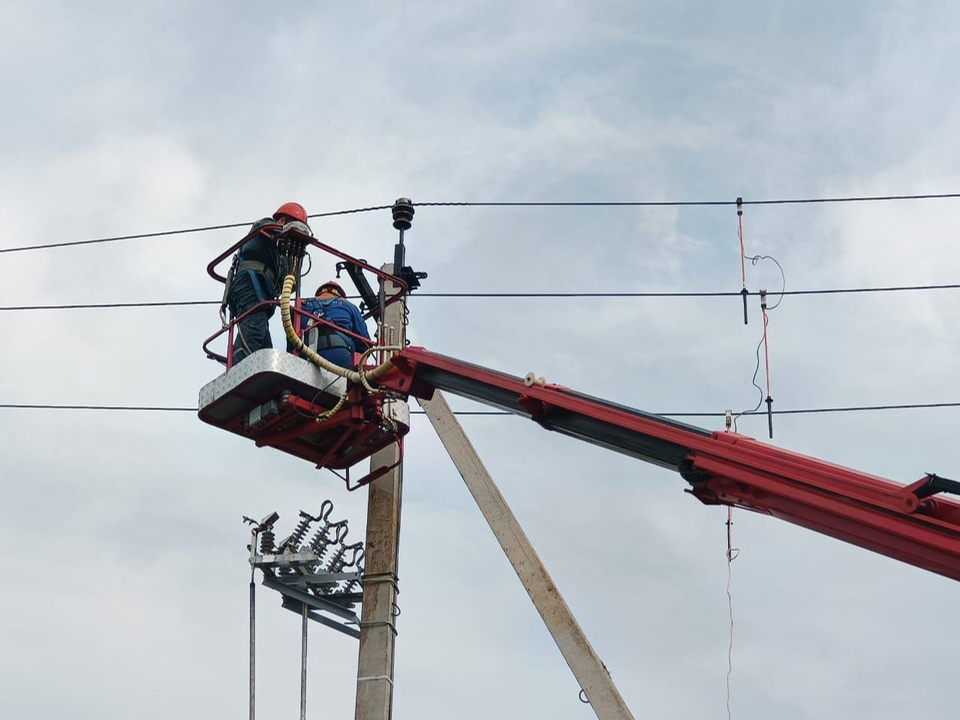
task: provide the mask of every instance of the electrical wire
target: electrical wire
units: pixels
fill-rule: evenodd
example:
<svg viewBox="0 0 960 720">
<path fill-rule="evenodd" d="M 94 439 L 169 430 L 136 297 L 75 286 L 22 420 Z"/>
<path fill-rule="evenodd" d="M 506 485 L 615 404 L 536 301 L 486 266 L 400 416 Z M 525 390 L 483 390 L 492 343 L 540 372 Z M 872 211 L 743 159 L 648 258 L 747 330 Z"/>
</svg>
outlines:
<svg viewBox="0 0 960 720">
<path fill-rule="evenodd" d="M 774 415 L 796 415 L 923 409 L 960 408 L 960 402 L 939 402 L 937 403 L 919 403 L 829 407 L 776 410 L 772 411 Z M 107 411 L 189 412 L 198 413 L 198 407 L 174 406 L 108 405 L 39 404 L 0 403 L 0 409 L 74 410 Z M 651 413 L 662 417 L 675 418 L 698 418 L 725 417 L 725 412 L 667 412 L 665 413 Z M 455 411 L 456 416 L 515 416 L 515 413 L 504 411 Z M 410 415 L 425 415 L 423 411 L 410 410 Z"/>
<path fill-rule="evenodd" d="M 198 408 L 194 407 L 160 406 L 104 405 L 30 404 L 0 404 L 0 409 L 29 409 L 52 410 L 80 410 L 103 411 L 134 411 L 157 412 L 198 412 Z"/>
<path fill-rule="evenodd" d="M 764 347 L 765 352 L 766 370 L 767 399 L 770 403 L 770 393 L 769 353 L 767 348 L 768 312 L 777 308 L 781 303 L 786 293 L 786 281 L 784 269 L 774 256 L 766 255 L 755 255 L 741 258 L 748 259 L 754 267 L 762 260 L 772 261 L 780 271 L 782 282 L 781 290 L 775 304 L 767 307 L 766 302 L 765 290 L 760 290 L 762 314 L 762 334 L 756 349 L 756 355 L 757 363 L 751 381 L 752 385 L 760 392 L 757 406 L 750 410 L 744 410 L 733 417 L 733 423 L 734 431 L 737 432 L 737 421 L 742 415 L 755 413 L 760 407 L 764 401 L 763 389 L 756 382 L 760 364 L 760 348 Z M 753 293 L 740 293 L 744 296 L 745 309 L 746 314 L 746 296 Z M 772 421 L 771 421 L 770 437 L 772 438 Z M 741 252 L 743 247 L 741 231 Z"/>
<path fill-rule="evenodd" d="M 728 603 L 729 624 L 728 665 L 726 677 L 726 707 L 728 720 L 732 720 L 731 703 L 731 677 L 733 669 L 732 656 L 734 633 L 734 620 L 731 588 L 732 580 L 732 563 L 739 555 L 740 549 L 732 546 L 732 506 L 728 505 L 726 526 L 727 544 L 726 554 L 728 574 L 727 573 L 726 592 Z"/>
<path fill-rule="evenodd" d="M 714 297 L 742 297 L 742 291 L 674 291 L 652 292 L 485 292 L 466 292 L 432 293 L 419 291 L 409 297 L 414 298 L 422 297 L 443 298 L 481 298 L 485 299 L 498 298 L 579 298 L 589 297 L 608 298 L 681 298 Z M 950 290 L 960 289 L 960 283 L 944 284 L 836 288 L 782 291 L 783 296 L 820 295 L 917 291 Z M 749 296 L 759 296 L 760 291 L 748 291 Z"/>
<path fill-rule="evenodd" d="M 764 342 L 765 332 L 759 340 L 756 350 L 756 365 L 751 382 L 754 387 L 758 390 L 759 396 L 757 404 L 754 408 L 748 410 L 744 410 L 738 413 L 733 416 L 733 422 L 734 432 L 738 432 L 737 427 L 737 420 L 744 415 L 748 415 L 756 413 L 761 406 L 764 399 L 763 390 L 756 382 L 760 367 L 760 350 Z M 765 328 L 767 323 L 767 319 L 765 315 L 763 320 Z"/>
<path fill-rule="evenodd" d="M 712 200 L 706 201 L 564 201 L 471 202 L 467 201 L 413 203 L 414 207 L 666 207 L 725 206 L 738 204 L 738 200 Z M 237 228 L 250 225 L 254 221 L 246 221 L 153 232 L 122 235 L 46 244 L 0 248 L 0 254 L 106 243 L 138 239 L 155 238 Z M 754 200 L 743 200 L 741 205 L 788 205 L 920 200 L 960 198 L 960 193 L 937 193 L 933 194 L 862 196 Z M 377 205 L 307 215 L 311 219 L 392 209 L 392 205 Z"/>
<path fill-rule="evenodd" d="M 0 307 L 0 311 L 31 311 L 54 310 L 93 309 L 136 308 L 165 307 L 187 306 L 220 305 L 220 301 L 162 301 L 158 302 L 130 302 L 108 303 L 95 303 L 51 305 L 10 306 Z"/>
<path fill-rule="evenodd" d="M 497 298 L 530 299 L 554 299 L 591 297 L 600 298 L 686 298 L 709 297 L 740 297 L 742 293 L 731 291 L 690 291 L 670 292 L 556 292 L 478 293 L 462 292 L 440 293 L 416 293 L 410 297 L 436 298 L 493 299 Z M 179 306 L 219 305 L 221 301 L 207 300 L 184 301 L 133 302 L 0 306 L 0 311 L 25 311 L 91 309 L 136 308 Z M 779 296 L 787 296 L 885 293 L 894 292 L 950 290 L 960 289 L 960 283 L 950 284 L 843 288 L 782 291 Z M 760 292 L 750 292 L 747 294 L 757 296 Z M 361 299 L 358 295 L 346 299 Z"/>
<path fill-rule="evenodd" d="M 56 243 L 14 247 L 0 248 L 0 254 L 46 249 L 88 245 L 131 240 L 164 237 L 178 235 L 190 234 L 250 226 L 255 221 L 248 221 L 187 228 L 169 231 L 162 231 L 114 236 Z M 308 219 L 351 214 L 390 209 L 392 205 L 381 205 L 327 212 L 308 215 Z"/>
<path fill-rule="evenodd" d="M 413 202 L 414 207 L 671 207 L 694 206 L 724 206 L 737 205 L 739 200 L 708 200 L 704 201 L 546 201 L 486 202 Z M 960 198 L 960 193 L 938 193 L 936 194 L 916 194 L 865 196 L 847 196 L 808 198 L 755 200 L 742 200 L 742 205 L 828 204 L 835 203 L 894 201 Z"/>
<path fill-rule="evenodd" d="M 235 228 L 248 226 L 252 223 L 242 222 L 181 229 L 177 230 L 104 237 L 91 239 L 25 246 L 0 248 L 0 254 L 46 249 L 88 245 L 147 238 L 154 238 Z"/>
<path fill-rule="evenodd" d="M 770 260 L 777 266 L 780 272 L 782 280 L 782 287 L 777 302 L 769 307 L 768 310 L 774 310 L 780 305 L 786 293 L 786 282 L 784 269 L 781 265 L 773 256 L 767 255 L 757 255 L 748 258 L 751 262 L 752 266 L 756 266 L 761 260 Z M 750 295 L 749 291 L 747 294 Z"/>
</svg>

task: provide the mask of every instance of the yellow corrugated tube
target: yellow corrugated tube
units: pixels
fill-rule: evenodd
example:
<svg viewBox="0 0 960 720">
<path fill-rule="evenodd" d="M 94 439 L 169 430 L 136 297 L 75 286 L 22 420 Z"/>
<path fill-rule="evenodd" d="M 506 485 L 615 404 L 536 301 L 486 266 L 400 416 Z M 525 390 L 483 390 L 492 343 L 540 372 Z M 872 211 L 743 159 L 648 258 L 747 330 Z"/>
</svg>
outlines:
<svg viewBox="0 0 960 720">
<path fill-rule="evenodd" d="M 290 302 L 292 292 L 297 278 L 291 274 L 284 278 L 280 300 L 281 320 L 286 334 L 294 348 L 300 352 L 302 356 L 321 368 L 340 376 L 345 377 L 348 381 L 361 384 L 370 392 L 375 392 L 374 388 L 368 384 L 370 380 L 375 380 L 390 370 L 393 366 L 393 362 L 389 359 L 367 372 L 362 371 L 362 363 L 359 371 L 341 367 L 327 360 L 307 346 L 296 333 L 291 319 Z M 382 350 L 401 350 L 398 346 L 385 347 L 381 346 L 376 346 L 363 353 L 364 359 L 371 351 Z"/>
</svg>

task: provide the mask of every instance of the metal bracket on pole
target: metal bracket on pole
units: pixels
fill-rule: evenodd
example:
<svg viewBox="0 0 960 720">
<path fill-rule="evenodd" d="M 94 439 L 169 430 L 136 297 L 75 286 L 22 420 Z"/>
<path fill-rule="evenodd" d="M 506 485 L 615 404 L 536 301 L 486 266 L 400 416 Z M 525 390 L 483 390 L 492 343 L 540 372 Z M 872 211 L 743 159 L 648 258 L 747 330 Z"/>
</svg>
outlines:
<svg viewBox="0 0 960 720">
<path fill-rule="evenodd" d="M 497 539 L 596 714 L 600 720 L 634 720 L 605 666 L 596 654 L 524 532 L 441 393 L 437 390 L 432 400 L 418 400 Z"/>
</svg>

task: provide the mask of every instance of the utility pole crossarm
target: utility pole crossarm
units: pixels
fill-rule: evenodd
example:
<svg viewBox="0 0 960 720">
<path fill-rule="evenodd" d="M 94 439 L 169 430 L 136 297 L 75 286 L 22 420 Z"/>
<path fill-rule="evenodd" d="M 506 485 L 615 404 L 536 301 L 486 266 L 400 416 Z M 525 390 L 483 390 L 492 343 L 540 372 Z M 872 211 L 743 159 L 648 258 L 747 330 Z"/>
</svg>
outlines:
<svg viewBox="0 0 960 720">
<path fill-rule="evenodd" d="M 489 525 L 599 719 L 604 720 L 634 720 L 605 666 L 595 652 L 523 530 L 441 393 L 437 391 L 431 400 L 419 399 L 420 403 Z"/>
</svg>

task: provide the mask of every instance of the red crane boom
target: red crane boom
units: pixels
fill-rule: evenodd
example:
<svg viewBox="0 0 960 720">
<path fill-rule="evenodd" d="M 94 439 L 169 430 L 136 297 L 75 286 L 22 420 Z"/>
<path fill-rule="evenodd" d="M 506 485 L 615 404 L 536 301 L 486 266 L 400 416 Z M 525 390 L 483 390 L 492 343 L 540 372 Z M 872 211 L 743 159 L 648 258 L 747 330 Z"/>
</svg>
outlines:
<svg viewBox="0 0 960 720">
<path fill-rule="evenodd" d="M 960 581 L 960 503 L 942 497 L 946 494 L 960 494 L 960 483 L 931 473 L 908 486 L 772 446 L 735 433 L 710 431 L 589 396 L 555 385 L 538 384 L 411 346 L 394 359 L 397 370 L 381 380 L 382 387 L 429 399 L 436 388 L 531 418 L 545 428 L 572 436 L 678 471 L 691 485 L 689 492 L 706 504 L 726 504 L 773 516 Z"/>
</svg>

